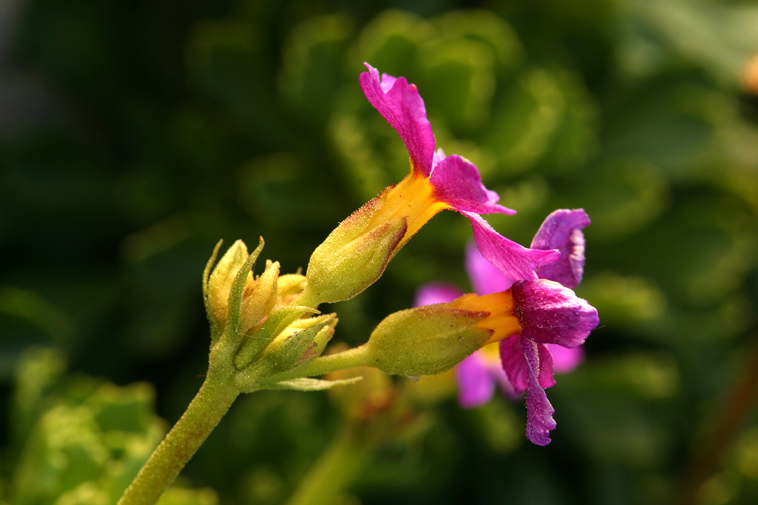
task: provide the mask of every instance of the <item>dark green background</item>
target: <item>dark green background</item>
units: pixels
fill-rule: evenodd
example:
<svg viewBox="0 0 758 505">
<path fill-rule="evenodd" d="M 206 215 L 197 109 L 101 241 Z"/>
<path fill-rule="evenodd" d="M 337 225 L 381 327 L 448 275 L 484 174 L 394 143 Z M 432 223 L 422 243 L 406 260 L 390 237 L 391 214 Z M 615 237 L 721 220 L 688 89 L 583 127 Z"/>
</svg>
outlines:
<svg viewBox="0 0 758 505">
<path fill-rule="evenodd" d="M 0 503 L 98 503 L 96 499 L 62 502 L 58 495 L 90 481 L 93 490 L 112 482 L 103 465 L 139 453 L 115 433 L 142 435 L 155 424 L 151 388 L 113 389 L 144 380 L 155 387 L 155 412 L 173 423 L 201 384 L 209 341 L 200 292 L 200 274 L 217 240 L 266 240 L 263 257 L 281 261 L 283 273 L 306 267 L 310 253 L 341 219 L 408 171 L 407 154 L 395 133 L 365 100 L 357 82 L 364 61 L 419 85 L 440 148 L 468 157 L 516 216 L 494 216 L 489 221 L 504 235 L 527 245 L 543 218 L 555 208 L 584 208 L 588 213 L 586 279 L 576 291 L 598 308 L 602 324 L 586 341 L 587 361 L 548 392 L 559 424 L 550 447 L 534 447 L 523 438 L 524 408 L 498 397 L 486 408 L 462 412 L 452 399 L 417 409 L 424 422 L 379 444 L 372 461 L 340 503 L 637 504 L 685 503 L 688 492 L 699 487 L 698 504 L 754 503 L 758 498 L 758 427 L 753 405 L 758 279 L 758 99 L 740 86 L 743 67 L 758 48 L 758 7 L 750 1 L 642 0 L 423 2 L 148 0 L 28 0 L 9 10 L 0 61 L 0 410 L 5 419 L 0 458 Z M 278 503 L 285 499 L 343 422 L 325 393 L 273 392 L 242 398 L 185 472 L 187 486 L 215 488 L 221 504 Z M 437 279 L 468 286 L 462 264 L 464 244 L 472 238 L 467 219 L 445 212 L 429 223 L 393 260 L 382 279 L 358 298 L 334 307 L 341 317 L 335 338 L 357 345 L 386 314 L 411 306 L 416 286 Z M 81 413 L 81 425 L 64 445 L 71 470 L 52 456 L 52 436 L 65 431 L 39 421 L 56 406 Z M 43 467 L 55 484 L 37 491 L 24 490 L 23 472 L 41 476 Z M 87 434 L 93 433 L 105 452 L 95 454 Z M 213 493 L 184 503 L 213 503 Z"/>
</svg>

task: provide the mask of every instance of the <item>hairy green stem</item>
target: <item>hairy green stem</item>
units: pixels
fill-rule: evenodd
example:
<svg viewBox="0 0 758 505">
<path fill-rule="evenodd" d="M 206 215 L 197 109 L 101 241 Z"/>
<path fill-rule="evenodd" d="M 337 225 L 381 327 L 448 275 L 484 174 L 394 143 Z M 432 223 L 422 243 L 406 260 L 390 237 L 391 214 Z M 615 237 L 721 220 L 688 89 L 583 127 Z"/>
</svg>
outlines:
<svg viewBox="0 0 758 505">
<path fill-rule="evenodd" d="M 240 392 L 236 389 L 209 375 L 183 415 L 161 443 L 127 489 L 118 503 L 120 505 L 150 505 L 155 504 L 224 416 Z"/>
</svg>

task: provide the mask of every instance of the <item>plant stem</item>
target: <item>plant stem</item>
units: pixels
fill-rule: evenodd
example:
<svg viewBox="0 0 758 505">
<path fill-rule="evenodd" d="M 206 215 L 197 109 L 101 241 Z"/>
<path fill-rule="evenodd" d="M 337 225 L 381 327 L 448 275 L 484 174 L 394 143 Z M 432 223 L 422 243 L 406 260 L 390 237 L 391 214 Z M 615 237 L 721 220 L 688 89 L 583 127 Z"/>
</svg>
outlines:
<svg viewBox="0 0 758 505">
<path fill-rule="evenodd" d="M 335 354 L 318 357 L 307 365 L 303 367 L 279 374 L 267 378 L 267 381 L 274 382 L 284 381 L 299 378 L 318 376 L 331 372 L 362 366 L 371 366 L 368 362 L 368 346 L 364 345 Z"/>
<path fill-rule="evenodd" d="M 302 480 L 295 492 L 286 505 L 315 505 L 333 503 L 336 496 L 347 489 L 351 485 L 364 469 L 370 458 L 372 451 L 371 443 L 354 430 L 349 428 L 342 431 L 332 442 Z"/>
<path fill-rule="evenodd" d="M 119 501 L 118 505 L 151 505 L 156 503 L 226 413 L 239 394 L 238 390 L 209 375 L 183 415 L 157 448 Z"/>
</svg>

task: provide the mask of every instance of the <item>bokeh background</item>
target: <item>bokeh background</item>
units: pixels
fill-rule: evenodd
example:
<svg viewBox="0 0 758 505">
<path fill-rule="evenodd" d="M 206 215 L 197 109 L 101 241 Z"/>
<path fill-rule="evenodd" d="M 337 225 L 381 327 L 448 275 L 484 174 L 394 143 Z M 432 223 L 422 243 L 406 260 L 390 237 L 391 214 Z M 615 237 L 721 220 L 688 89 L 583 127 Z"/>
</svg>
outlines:
<svg viewBox="0 0 758 505">
<path fill-rule="evenodd" d="M 484 180 L 517 215 L 489 218 L 499 232 L 526 245 L 551 209 L 583 207 L 588 212 L 586 276 L 577 292 L 598 308 L 602 324 L 586 342 L 586 362 L 549 391 L 558 424 L 549 447 L 534 447 L 524 438 L 525 406 L 498 397 L 482 409 L 460 410 L 447 380 L 373 377 L 349 393 L 264 392 L 241 398 L 184 472 L 167 504 L 283 504 L 325 451 L 349 431 L 349 470 L 332 469 L 324 504 L 750 504 L 758 502 L 758 427 L 755 404 L 758 375 L 758 61 L 758 5 L 749 1 L 665 0 L 396 1 L 294 0 L 3 0 L 0 4 L 0 415 L 0 504 L 113 504 L 167 427 L 177 419 L 203 381 L 209 340 L 200 291 L 201 273 L 216 241 L 267 239 L 263 257 L 279 260 L 287 273 L 306 266 L 310 253 L 339 221 L 408 171 L 407 155 L 399 138 L 363 97 L 357 81 L 364 61 L 419 85 L 439 145 L 478 164 Z M 417 285 L 439 279 L 469 288 L 461 260 L 471 232 L 467 219 L 445 212 L 430 222 L 394 259 L 381 280 L 358 298 L 333 307 L 341 316 L 335 339 L 358 345 L 388 313 L 411 306 Z"/>
</svg>

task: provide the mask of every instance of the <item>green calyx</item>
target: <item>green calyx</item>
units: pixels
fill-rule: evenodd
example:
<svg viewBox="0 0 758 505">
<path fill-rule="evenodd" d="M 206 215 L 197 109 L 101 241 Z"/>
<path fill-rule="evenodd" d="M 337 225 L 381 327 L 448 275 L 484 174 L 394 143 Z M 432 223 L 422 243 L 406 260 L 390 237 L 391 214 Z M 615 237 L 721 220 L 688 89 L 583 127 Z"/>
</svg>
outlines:
<svg viewBox="0 0 758 505">
<path fill-rule="evenodd" d="M 331 387 L 329 381 L 301 380 L 297 378 L 281 381 L 268 379 L 276 375 L 286 374 L 311 362 L 321 355 L 332 336 L 338 320 L 335 314 L 320 315 L 316 308 L 290 304 L 301 293 L 306 283 L 305 277 L 298 274 L 279 275 L 279 263 L 268 261 L 262 274 L 256 278 L 251 270 L 263 247 L 263 238 L 251 255 L 242 241 L 235 242 L 212 269 L 221 244 L 217 245 L 203 275 L 203 289 L 212 335 L 209 375 L 220 377 L 240 392 L 249 392 L 261 389 L 288 389 L 313 390 Z"/>
<path fill-rule="evenodd" d="M 484 345 L 491 336 L 491 331 L 475 326 L 488 315 L 484 313 L 449 308 L 442 304 L 400 311 L 387 317 L 375 329 L 365 346 L 369 365 L 378 368 L 386 373 L 410 376 L 430 375 L 440 373 L 450 369 Z"/>
<path fill-rule="evenodd" d="M 310 259 L 306 275 L 307 283 L 298 303 L 305 305 L 316 306 L 320 303 L 332 303 L 349 299 L 359 294 L 378 279 L 383 273 L 388 263 L 395 253 L 397 246 L 403 238 L 407 230 L 407 220 L 403 217 L 396 218 L 376 227 L 369 226 L 377 203 L 372 200 L 339 225 L 313 253 Z"/>
</svg>

